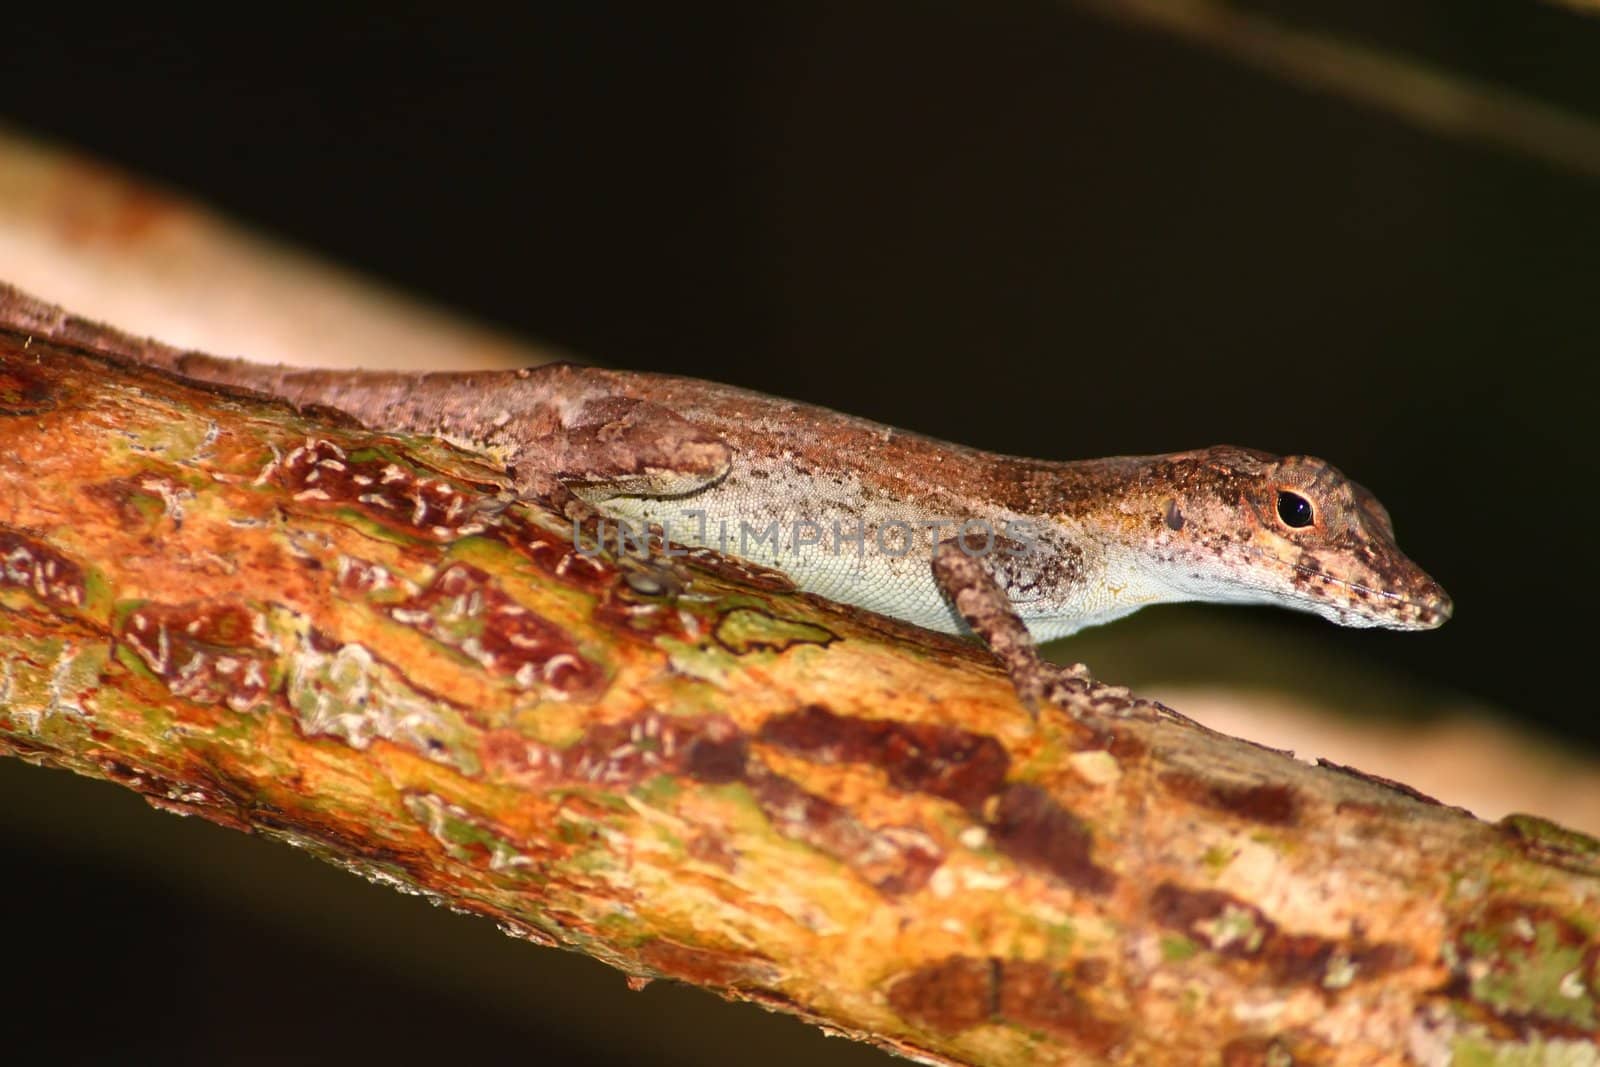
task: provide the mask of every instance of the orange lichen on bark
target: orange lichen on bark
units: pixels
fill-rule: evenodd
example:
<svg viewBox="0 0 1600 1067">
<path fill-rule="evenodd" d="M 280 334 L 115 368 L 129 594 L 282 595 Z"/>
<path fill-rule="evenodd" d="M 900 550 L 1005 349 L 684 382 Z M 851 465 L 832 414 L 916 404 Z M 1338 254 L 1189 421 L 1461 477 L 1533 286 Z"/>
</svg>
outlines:
<svg viewBox="0 0 1600 1067">
<path fill-rule="evenodd" d="M 1441 1063 L 1475 1050 L 1519 1049 L 1533 1061 L 1600 1037 L 1600 844 L 1527 818 L 1498 827 L 1343 769 L 1318 767 L 1204 730 L 1156 705 L 1090 686 L 1075 709 L 1030 719 L 978 649 L 840 609 L 703 554 L 651 566 L 580 553 L 552 512 L 508 497 L 502 474 L 437 442 L 381 438 L 347 422 L 245 396 L 203 390 L 94 349 L 81 323 L 58 342 L 25 328 L 0 333 L 0 752 L 124 783 L 159 806 L 290 840 L 366 876 L 493 919 L 518 936 L 585 951 L 637 976 L 682 978 L 935 1063 Z"/>
</svg>

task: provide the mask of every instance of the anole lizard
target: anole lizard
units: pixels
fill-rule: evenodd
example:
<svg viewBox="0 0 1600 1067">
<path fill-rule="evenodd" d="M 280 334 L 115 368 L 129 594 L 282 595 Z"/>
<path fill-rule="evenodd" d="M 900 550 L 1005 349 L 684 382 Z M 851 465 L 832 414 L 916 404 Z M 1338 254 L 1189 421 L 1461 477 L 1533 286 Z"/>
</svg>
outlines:
<svg viewBox="0 0 1600 1067">
<path fill-rule="evenodd" d="M 997 655 L 1030 709 L 1049 696 L 1067 670 L 1040 660 L 1034 645 L 1163 601 L 1263 602 L 1308 611 L 1345 626 L 1430 629 L 1449 619 L 1452 604 L 1440 586 L 1397 549 L 1389 516 L 1373 495 L 1321 460 L 1224 446 L 1164 455 L 1058 462 L 998 455 L 924 437 L 825 409 L 689 378 L 554 364 L 514 372 L 418 373 L 296 370 L 145 347 L 139 358 L 183 375 L 342 410 L 375 431 L 427 433 L 476 450 L 504 465 L 518 494 L 566 503 L 568 513 L 659 523 L 678 544 L 717 548 L 781 571 L 804 590 L 948 633 L 973 632 Z"/>
</svg>

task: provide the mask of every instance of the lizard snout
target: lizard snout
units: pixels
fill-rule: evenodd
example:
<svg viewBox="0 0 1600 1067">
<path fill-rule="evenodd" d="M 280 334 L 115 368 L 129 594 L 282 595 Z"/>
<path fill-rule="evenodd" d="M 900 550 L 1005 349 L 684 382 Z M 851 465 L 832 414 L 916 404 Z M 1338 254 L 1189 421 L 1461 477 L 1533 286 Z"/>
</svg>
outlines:
<svg viewBox="0 0 1600 1067">
<path fill-rule="evenodd" d="M 1416 623 L 1416 629 L 1431 629 L 1439 626 L 1450 619 L 1453 613 L 1453 601 L 1440 584 L 1424 574 L 1416 598 L 1408 600 Z"/>
</svg>

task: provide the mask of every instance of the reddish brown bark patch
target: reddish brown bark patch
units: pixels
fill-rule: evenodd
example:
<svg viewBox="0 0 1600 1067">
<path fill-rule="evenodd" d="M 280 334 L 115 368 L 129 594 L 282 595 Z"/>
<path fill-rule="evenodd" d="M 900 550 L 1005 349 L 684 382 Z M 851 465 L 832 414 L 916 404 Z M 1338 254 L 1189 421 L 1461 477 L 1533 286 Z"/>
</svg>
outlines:
<svg viewBox="0 0 1600 1067">
<path fill-rule="evenodd" d="M 1390 814 L 1391 809 L 1383 805 L 1357 800 L 1345 799 L 1339 801 L 1335 806 L 1334 810 L 1336 815 L 1351 815 L 1371 819 L 1381 818 Z"/>
<path fill-rule="evenodd" d="M 649 641 L 664 637 L 688 641 L 699 637 L 688 634 L 683 617 L 677 609 L 675 595 L 684 580 L 662 560 L 658 571 L 629 571 L 597 552 L 580 550 L 578 543 L 594 545 L 593 533 L 583 535 L 573 526 L 573 537 L 586 536 L 588 540 L 580 542 L 544 528 L 520 514 L 502 514 L 489 536 L 501 541 L 529 561 L 539 571 L 572 588 L 596 597 L 593 621 L 619 635 Z M 645 588 L 658 572 L 660 591 L 655 593 Z"/>
<path fill-rule="evenodd" d="M 116 515 L 119 523 L 125 530 L 151 526 L 157 518 L 167 513 L 169 501 L 185 488 L 173 479 L 160 475 L 148 474 L 119 477 L 84 487 L 84 495 L 103 504 Z M 174 515 L 174 525 L 181 525 L 181 519 Z"/>
<path fill-rule="evenodd" d="M 1128 1034 L 1126 1025 L 1100 1017 L 1062 974 L 1043 963 L 960 956 L 952 956 L 921 968 L 896 980 L 887 993 L 890 1005 L 901 1017 L 941 1034 L 952 1035 L 987 1022 L 1005 1023 L 1032 1031 L 1041 1031 L 1098 1055 L 1105 1055 Z"/>
<path fill-rule="evenodd" d="M 1299 1033 L 1283 1033 L 1274 1035 L 1241 1037 L 1231 1040 L 1221 1050 L 1222 1067 L 1320 1067 L 1338 1062 L 1337 1050 L 1324 1042 Z"/>
<path fill-rule="evenodd" d="M 593 621 L 618 635 L 651 643 L 662 638 L 694 643 L 703 637 L 702 633 L 691 633 L 674 598 L 664 589 L 660 595 L 641 594 L 625 578 L 613 582 L 599 595 L 593 613 Z"/>
<path fill-rule="evenodd" d="M 900 827 L 871 827 L 847 808 L 805 790 L 797 783 L 770 771 L 752 755 L 747 735 L 725 717 L 676 718 L 649 711 L 623 721 L 591 727 L 580 740 L 561 750 L 539 745 L 509 730 L 492 731 L 486 738 L 480 755 L 489 771 L 523 783 L 551 786 L 572 782 L 591 782 L 613 788 L 635 786 L 658 774 L 679 775 L 707 785 L 744 784 L 756 804 L 778 832 L 840 861 L 884 894 L 903 894 L 923 887 L 944 859 L 942 851 L 922 832 Z M 716 854 L 718 865 L 731 865 L 736 857 L 722 844 L 703 840 L 697 847 L 702 854 Z"/>
<path fill-rule="evenodd" d="M 849 809 L 803 789 L 790 779 L 762 771 L 751 775 L 748 784 L 753 796 L 776 829 L 786 837 L 802 842 L 842 862 L 883 893 L 897 895 L 916 891 L 925 885 L 944 859 L 942 851 L 922 832 L 906 828 L 890 827 L 873 828 L 860 821 Z"/>
<path fill-rule="evenodd" d="M 174 695 L 201 704 L 223 704 L 235 712 L 247 712 L 258 706 L 268 694 L 277 653 L 267 638 L 262 615 L 239 604 L 181 603 L 177 604 L 145 603 L 131 610 L 123 622 L 119 638 Z"/>
<path fill-rule="evenodd" d="M 362 596 L 392 588 L 400 584 L 400 580 L 387 568 L 375 562 L 348 555 L 341 555 L 335 580 L 335 587 L 339 592 L 348 596 Z"/>
<path fill-rule="evenodd" d="M 0 416 L 18 416 L 39 414 L 53 409 L 56 405 L 54 388 L 49 380 L 33 371 L 22 360 L 15 360 L 0 368 Z"/>
<path fill-rule="evenodd" d="M 429 479 L 413 469 L 384 458 L 355 458 L 333 442 L 323 439 L 309 439 L 283 458 L 273 473 L 274 480 L 293 494 L 296 502 L 317 502 L 329 506 L 355 509 L 382 526 L 433 541 L 451 541 L 483 530 L 493 501 L 461 489 L 441 479 Z"/>
<path fill-rule="evenodd" d="M 673 717 L 649 710 L 620 721 L 593 725 L 574 743 L 559 749 L 530 741 L 512 729 L 494 730 L 486 733 L 481 754 L 486 766 L 519 781 L 545 783 L 587 782 L 628 788 L 659 774 L 681 775 L 707 785 L 747 781 L 750 776 L 748 737 L 727 717 Z"/>
<path fill-rule="evenodd" d="M 1285 933 L 1257 907 L 1227 892 L 1207 889 L 1188 889 L 1167 881 L 1156 888 L 1149 898 L 1150 913 L 1158 924 L 1180 932 L 1209 951 L 1234 959 L 1254 961 L 1277 983 L 1312 984 L 1333 993 L 1359 980 L 1368 980 L 1410 964 L 1410 952 L 1403 946 L 1388 942 L 1370 943 L 1359 937 L 1337 940 L 1311 935 Z"/>
<path fill-rule="evenodd" d="M 1161 776 L 1160 781 L 1169 791 L 1194 803 L 1259 823 L 1276 826 L 1292 826 L 1298 824 L 1301 808 L 1300 794 L 1293 787 L 1280 783 L 1265 783 L 1249 785 L 1216 781 L 1185 772 L 1171 772 Z"/>
<path fill-rule="evenodd" d="M 1115 875 L 1092 860 L 1092 834 L 1082 820 L 1062 807 L 1044 790 L 1034 785 L 1013 784 L 1001 793 L 988 822 L 989 833 L 997 848 L 1019 863 L 1042 871 L 1079 890 L 1099 894 L 1109 893 L 1115 883 Z"/>
<path fill-rule="evenodd" d="M 1411 954 L 1405 947 L 1392 943 L 1369 943 L 1360 938 L 1336 941 L 1313 935 L 1295 935 L 1278 931 L 1267 940 L 1262 955 L 1274 980 L 1284 983 L 1309 984 L 1329 989 L 1341 989 L 1358 978 L 1367 979 L 1396 970 L 1410 962 Z"/>
<path fill-rule="evenodd" d="M 746 776 L 747 741 L 742 731 L 726 717 L 674 717 L 650 709 L 623 720 L 591 726 L 573 744 L 558 748 L 531 741 L 512 729 L 491 730 L 486 734 L 479 754 L 487 771 L 528 785 L 556 785 L 574 782 L 590 782 L 612 787 L 632 787 L 660 774 L 689 776 L 708 783 L 739 781 Z"/>
<path fill-rule="evenodd" d="M 1293 1063 L 1289 1053 L 1273 1038 L 1248 1037 L 1231 1040 L 1222 1048 L 1221 1057 L 1223 1067 L 1273 1067 L 1274 1058 L 1280 1063 Z"/>
<path fill-rule="evenodd" d="M 993 1019 L 997 1009 L 997 963 L 991 959 L 963 956 L 952 956 L 935 963 L 927 965 L 897 979 L 887 992 L 890 1005 L 901 1017 L 940 1034 L 952 1035 Z"/>
<path fill-rule="evenodd" d="M 1002 788 L 1009 768 L 1009 754 L 994 737 L 937 724 L 905 723 L 839 715 L 814 704 L 798 711 L 770 718 L 762 727 L 756 740 L 823 764 L 860 763 L 883 769 L 891 785 L 899 790 L 936 796 L 954 802 L 976 816 L 986 800 Z"/>
<path fill-rule="evenodd" d="M 703 735 L 693 738 L 686 747 L 684 769 L 689 776 L 705 784 L 724 784 L 749 779 L 749 745 L 747 736 L 740 732 L 723 736 Z"/>
<path fill-rule="evenodd" d="M 564 584 L 592 593 L 601 592 L 615 585 L 621 573 L 618 567 L 601 556 L 579 551 L 570 540 L 544 529 L 520 515 L 503 515 L 499 524 L 499 534 L 503 541 L 532 563 L 541 572 L 561 580 Z"/>
<path fill-rule="evenodd" d="M 665 938 L 657 938 L 640 946 L 638 951 L 641 962 L 648 968 L 664 975 L 704 987 L 723 988 L 768 984 L 777 981 L 777 971 L 768 960 L 759 957 L 685 945 Z"/>
<path fill-rule="evenodd" d="M 734 872 L 738 865 L 738 856 L 728 843 L 715 833 L 703 832 L 696 832 L 687 840 L 686 851 L 692 858 L 730 873 Z"/>
<path fill-rule="evenodd" d="M 1097 733 L 1093 744 L 1086 744 L 1079 750 L 1103 749 L 1123 763 L 1135 762 L 1147 756 L 1150 748 L 1142 738 L 1130 731 L 1124 730 L 1112 730 L 1102 735 Z"/>
<path fill-rule="evenodd" d="M 1063 984 L 1060 973 L 1039 962 L 1006 962 L 999 969 L 998 1015 L 1004 1020 L 1031 1030 L 1040 1030 L 1071 1042 L 1098 1055 L 1104 1055 L 1126 1035 L 1127 1026 L 1098 1017 L 1083 998 Z"/>
<path fill-rule="evenodd" d="M 1110 976 L 1111 970 L 1110 962 L 1102 957 L 1089 957 L 1077 961 L 1073 966 L 1072 972 L 1074 985 L 1097 986 L 1105 983 Z"/>
<path fill-rule="evenodd" d="M 468 564 L 456 563 L 439 572 L 425 590 L 388 610 L 391 618 L 465 655 L 493 674 L 512 678 L 521 689 L 544 686 L 565 694 L 596 693 L 605 679 L 601 666 L 584 657 L 561 629 L 533 613 L 502 591 L 485 572 Z"/>
<path fill-rule="evenodd" d="M 1149 905 L 1153 918 L 1161 925 L 1181 932 L 1211 951 L 1237 958 L 1251 958 L 1260 955 L 1269 935 L 1276 932 L 1276 926 L 1256 907 L 1228 893 L 1217 890 L 1191 890 L 1169 882 L 1157 887 L 1150 897 Z"/>
<path fill-rule="evenodd" d="M 87 598 L 85 575 L 81 566 L 55 549 L 14 529 L 0 527 L 0 586 L 21 589 L 52 606 L 71 609 L 82 608 Z"/>
</svg>

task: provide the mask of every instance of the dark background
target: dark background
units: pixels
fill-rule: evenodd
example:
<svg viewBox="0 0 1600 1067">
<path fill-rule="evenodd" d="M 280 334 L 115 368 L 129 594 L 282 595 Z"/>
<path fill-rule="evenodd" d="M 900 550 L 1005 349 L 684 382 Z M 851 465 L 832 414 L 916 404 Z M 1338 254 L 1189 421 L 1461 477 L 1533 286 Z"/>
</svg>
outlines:
<svg viewBox="0 0 1600 1067">
<path fill-rule="evenodd" d="M 476 317 L 614 365 L 691 373 L 807 400 L 996 451 L 1060 458 L 1179 449 L 1220 442 L 1323 455 L 1374 489 L 1392 510 L 1404 547 L 1453 593 L 1458 617 L 1433 635 L 1338 630 L 1310 617 L 1183 607 L 1150 612 L 1067 652 L 1137 682 L 1174 663 L 1191 675 L 1257 681 L 1312 647 L 1332 678 L 1359 669 L 1411 712 L 1431 701 L 1485 703 L 1575 746 L 1600 746 L 1591 677 L 1597 472 L 1592 360 L 1600 279 L 1600 179 L 1469 139 L 1444 139 L 1379 110 L 1304 89 L 1179 40 L 1052 3 L 910 0 L 674 4 L 589 0 L 506 15 L 468 8 L 425 16 L 357 11 L 290 18 L 263 8 L 158 27 L 143 12 L 14 16 L 0 42 L 0 118 L 207 201 L 238 219 Z M 449 1052 L 564 1063 L 875 1062 L 882 1058 L 787 1021 L 660 984 L 636 996 L 600 964 L 523 945 L 291 854 L 206 825 L 165 819 L 117 789 L 0 761 L 0 823 L 15 1035 L 68 1060 L 142 1051 L 168 1062 L 333 1062 L 358 1053 L 406 1063 Z M 1600 120 L 1600 22 L 1529 4 L 1359 3 L 1240 5 Z M 1194 654 L 1193 634 L 1224 632 L 1262 654 L 1234 663 Z"/>
</svg>

